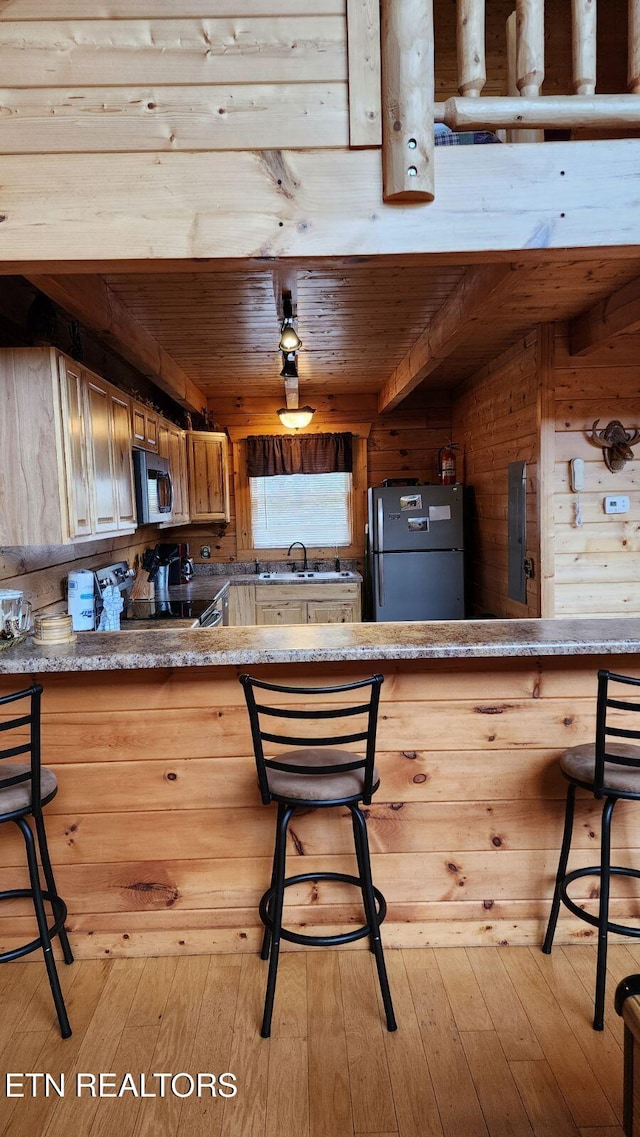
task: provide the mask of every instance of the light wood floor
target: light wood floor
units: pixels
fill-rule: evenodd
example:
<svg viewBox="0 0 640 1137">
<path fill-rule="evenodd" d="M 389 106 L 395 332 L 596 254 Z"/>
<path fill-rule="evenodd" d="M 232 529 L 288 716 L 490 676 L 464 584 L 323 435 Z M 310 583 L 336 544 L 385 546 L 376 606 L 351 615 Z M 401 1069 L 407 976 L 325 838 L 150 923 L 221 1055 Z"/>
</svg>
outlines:
<svg viewBox="0 0 640 1137">
<path fill-rule="evenodd" d="M 617 980 L 640 969 L 640 947 L 611 946 L 606 1030 L 596 1034 L 590 1023 L 595 960 L 592 946 L 557 947 L 549 958 L 533 947 L 423 949 L 386 952 L 399 1029 L 393 1036 L 383 1030 L 372 956 L 366 951 L 285 952 L 281 961 L 272 1039 L 266 1042 L 258 1036 L 266 966 L 254 955 L 83 961 L 61 970 L 74 1035 L 62 1042 L 55 1025 L 43 966 L 30 961 L 0 967 L 0 1134 L 4 1137 L 268 1137 L 438 1137 L 621 1137 L 622 1029 L 611 1003 Z M 117 1074 L 116 1086 L 125 1074 L 148 1074 L 147 1091 L 158 1086 L 151 1073 L 234 1072 L 238 1088 L 236 1098 L 94 1098 L 75 1095 L 76 1072 Z M 5 1098 L 5 1073 L 40 1072 L 66 1076 L 66 1097 L 31 1097 L 30 1083 L 23 1081 L 24 1098 Z M 188 1082 L 175 1083 L 184 1093 Z"/>
</svg>

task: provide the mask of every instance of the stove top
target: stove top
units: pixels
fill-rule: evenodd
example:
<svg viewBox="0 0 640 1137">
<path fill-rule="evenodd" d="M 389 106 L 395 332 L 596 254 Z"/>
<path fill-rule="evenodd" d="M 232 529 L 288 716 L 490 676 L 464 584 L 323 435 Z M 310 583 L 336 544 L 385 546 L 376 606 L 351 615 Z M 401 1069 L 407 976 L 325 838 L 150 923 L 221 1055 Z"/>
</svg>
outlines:
<svg viewBox="0 0 640 1137">
<path fill-rule="evenodd" d="M 200 599 L 196 600 L 177 600 L 156 596 L 155 600 L 137 600 L 125 599 L 125 606 L 121 614 L 121 620 L 134 621 L 164 621 L 178 619 L 188 619 L 199 620 L 212 605 L 210 601 Z"/>
<path fill-rule="evenodd" d="M 215 627 L 223 621 L 222 612 L 216 608 L 210 599 L 173 599 L 168 592 L 157 591 L 153 600 L 132 600 L 129 595 L 135 574 L 123 560 L 94 570 L 94 577 L 98 611 L 102 608 L 103 589 L 108 585 L 116 585 L 122 594 L 124 607 L 120 617 L 121 627 L 145 626 L 149 628 L 162 626 L 171 621 L 181 621 L 187 626 Z"/>
</svg>

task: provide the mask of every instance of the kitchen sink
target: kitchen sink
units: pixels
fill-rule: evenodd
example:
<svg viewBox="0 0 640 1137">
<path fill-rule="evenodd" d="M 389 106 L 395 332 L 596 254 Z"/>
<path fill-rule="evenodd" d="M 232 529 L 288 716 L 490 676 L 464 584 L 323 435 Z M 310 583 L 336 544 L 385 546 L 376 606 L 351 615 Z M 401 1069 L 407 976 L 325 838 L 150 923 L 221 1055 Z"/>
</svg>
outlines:
<svg viewBox="0 0 640 1137">
<path fill-rule="evenodd" d="M 293 582 L 298 583 L 302 581 L 328 581 L 351 580 L 355 579 L 355 573 L 346 571 L 335 571 L 263 572 L 258 575 L 258 579 L 263 580 L 269 580 L 281 582 Z"/>
</svg>

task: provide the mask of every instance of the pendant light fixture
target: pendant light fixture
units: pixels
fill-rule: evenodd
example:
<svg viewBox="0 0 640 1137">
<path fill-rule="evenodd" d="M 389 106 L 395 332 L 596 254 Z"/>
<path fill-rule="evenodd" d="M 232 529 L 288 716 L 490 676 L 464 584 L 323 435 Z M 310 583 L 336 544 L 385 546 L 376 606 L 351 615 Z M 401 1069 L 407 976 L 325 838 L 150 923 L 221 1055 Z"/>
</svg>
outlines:
<svg viewBox="0 0 640 1137">
<path fill-rule="evenodd" d="M 315 413 L 315 409 L 307 405 L 301 408 L 295 409 L 280 408 L 277 412 L 282 425 L 290 429 L 300 429 L 309 425 Z"/>
</svg>

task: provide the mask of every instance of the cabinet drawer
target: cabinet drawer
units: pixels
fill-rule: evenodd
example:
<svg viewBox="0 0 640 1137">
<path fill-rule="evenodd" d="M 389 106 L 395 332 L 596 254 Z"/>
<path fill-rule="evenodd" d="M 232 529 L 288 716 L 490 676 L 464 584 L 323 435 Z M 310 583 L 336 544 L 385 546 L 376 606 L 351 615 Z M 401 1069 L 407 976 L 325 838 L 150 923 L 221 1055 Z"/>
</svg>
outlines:
<svg viewBox="0 0 640 1137">
<path fill-rule="evenodd" d="M 331 584 L 310 582 L 297 584 L 256 585 L 256 600 L 274 603 L 288 600 L 313 601 L 333 601 L 338 602 L 344 600 L 356 601 L 359 595 L 359 584 Z"/>
</svg>

